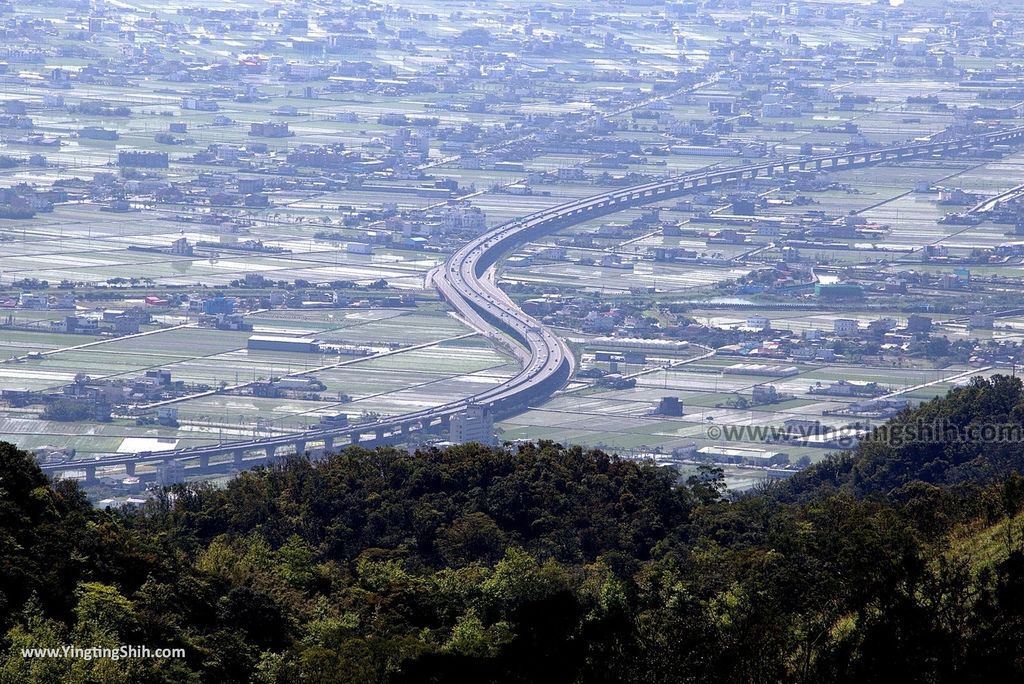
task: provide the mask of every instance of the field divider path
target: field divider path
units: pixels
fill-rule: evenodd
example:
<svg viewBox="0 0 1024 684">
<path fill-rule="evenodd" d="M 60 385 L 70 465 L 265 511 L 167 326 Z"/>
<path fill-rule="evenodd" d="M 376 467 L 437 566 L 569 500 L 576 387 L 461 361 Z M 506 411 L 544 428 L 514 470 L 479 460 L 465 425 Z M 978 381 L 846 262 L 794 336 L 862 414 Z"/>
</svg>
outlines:
<svg viewBox="0 0 1024 684">
<path fill-rule="evenodd" d="M 884 400 L 894 398 L 910 392 L 926 388 L 943 383 L 955 381 L 965 377 L 978 375 L 993 368 L 993 366 L 985 366 L 980 368 L 965 371 L 949 376 L 935 380 L 901 389 L 877 398 L 876 400 Z"/>
<path fill-rule="evenodd" d="M 5 359 L 1 363 L 18 363 L 41 356 L 45 357 L 60 353 L 80 350 L 114 342 L 138 338 L 180 329 L 194 327 L 198 327 L 197 323 L 185 323 L 178 325 L 121 336 L 105 338 L 77 345 L 39 352 L 32 352 L 33 356 L 27 355 Z"/>
</svg>

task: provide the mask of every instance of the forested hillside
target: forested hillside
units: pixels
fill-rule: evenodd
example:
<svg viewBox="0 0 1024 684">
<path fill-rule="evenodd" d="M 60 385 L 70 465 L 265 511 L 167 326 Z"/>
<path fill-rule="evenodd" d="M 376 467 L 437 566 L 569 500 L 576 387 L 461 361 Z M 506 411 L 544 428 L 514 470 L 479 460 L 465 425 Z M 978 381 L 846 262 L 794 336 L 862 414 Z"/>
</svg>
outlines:
<svg viewBox="0 0 1024 684">
<path fill-rule="evenodd" d="M 419 452 L 349 450 L 318 463 L 297 459 L 278 467 L 241 474 L 222 490 L 202 485 L 175 486 L 142 510 L 121 513 L 93 509 L 73 483 L 47 481 L 29 456 L 6 444 L 0 448 L 0 682 L 638 682 L 992 682 L 1024 679 L 1024 485 L 1022 444 L 890 439 L 878 434 L 847 457 L 836 457 L 778 486 L 741 497 L 727 497 L 714 470 L 678 484 L 674 472 L 596 452 L 544 443 L 508 450 L 471 445 Z M 1016 378 L 974 383 L 895 419 L 909 424 L 1020 425 L 1024 417 L 1024 390 Z M 70 644 L 84 647 L 129 644 L 185 648 L 186 658 L 176 660 L 22 659 L 21 648 Z"/>
</svg>

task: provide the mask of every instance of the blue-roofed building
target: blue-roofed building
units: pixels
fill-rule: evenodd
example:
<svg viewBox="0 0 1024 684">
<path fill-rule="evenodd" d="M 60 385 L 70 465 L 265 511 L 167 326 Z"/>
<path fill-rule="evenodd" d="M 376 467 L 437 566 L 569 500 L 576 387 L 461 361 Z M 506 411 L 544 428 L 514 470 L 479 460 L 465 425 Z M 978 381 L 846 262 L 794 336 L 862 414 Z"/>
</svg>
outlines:
<svg viewBox="0 0 1024 684">
<path fill-rule="evenodd" d="M 230 314 L 234 312 L 235 300 L 232 298 L 228 298 L 222 296 L 218 296 L 203 300 L 203 312 L 208 315 L 226 314 Z"/>
</svg>

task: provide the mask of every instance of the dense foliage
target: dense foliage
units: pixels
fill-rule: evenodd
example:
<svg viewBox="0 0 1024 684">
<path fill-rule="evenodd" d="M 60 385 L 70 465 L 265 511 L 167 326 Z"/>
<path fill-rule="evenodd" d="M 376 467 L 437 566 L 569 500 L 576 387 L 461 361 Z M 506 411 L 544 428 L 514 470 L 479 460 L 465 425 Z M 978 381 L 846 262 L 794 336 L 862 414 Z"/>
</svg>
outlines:
<svg viewBox="0 0 1024 684">
<path fill-rule="evenodd" d="M 549 443 L 493 451 L 477 445 L 416 452 L 349 450 L 317 464 L 302 460 L 239 475 L 225 489 L 193 484 L 171 488 L 142 510 L 123 512 L 93 510 L 73 483 L 47 481 L 28 454 L 0 445 L 0 632 L 6 636 L 0 660 L 0 684 L 7 682 L 676 682 L 1012 681 L 1024 678 L 1024 578 L 1022 450 L 1018 444 L 968 444 L 919 439 L 894 446 L 879 433 L 848 457 L 835 457 L 782 485 L 736 499 L 723 496 L 719 475 L 710 469 L 680 485 L 670 470 Z M 895 419 L 1019 425 L 1024 417 L 1024 391 L 1016 378 L 974 383 Z M 185 648 L 185 659 L 22 659 L 22 647 L 63 645 L 104 646 L 127 644 Z"/>
</svg>

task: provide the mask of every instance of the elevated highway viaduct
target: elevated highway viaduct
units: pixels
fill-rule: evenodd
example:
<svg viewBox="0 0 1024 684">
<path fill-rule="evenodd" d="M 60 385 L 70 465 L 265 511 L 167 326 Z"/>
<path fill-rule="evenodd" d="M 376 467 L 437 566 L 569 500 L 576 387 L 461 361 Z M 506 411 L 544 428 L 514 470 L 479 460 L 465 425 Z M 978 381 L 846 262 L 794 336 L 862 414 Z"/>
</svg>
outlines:
<svg viewBox="0 0 1024 684">
<path fill-rule="evenodd" d="M 282 453 L 302 453 L 317 446 L 329 451 L 344 443 L 380 444 L 405 439 L 411 432 L 446 426 L 452 416 L 472 404 L 484 404 L 497 414 L 510 414 L 532 403 L 543 401 L 567 382 L 573 371 L 574 359 L 566 344 L 532 317 L 519 310 L 485 273 L 505 255 L 526 243 L 572 225 L 606 214 L 690 193 L 763 177 L 784 176 L 798 170 L 837 171 L 887 163 L 948 157 L 1001 144 L 1010 146 L 1024 142 L 1024 126 L 949 140 L 918 143 L 830 155 L 777 160 L 682 175 L 607 192 L 557 205 L 500 225 L 463 246 L 429 276 L 436 289 L 463 320 L 516 358 L 523 368 L 510 379 L 490 389 L 453 402 L 365 424 L 318 428 L 297 433 L 166 451 L 115 455 L 91 461 L 43 464 L 43 470 L 94 480 L 99 469 L 122 467 L 131 475 L 139 465 L 184 462 L 187 472 L 204 473 L 228 464 L 237 469 L 270 461 Z"/>
</svg>

